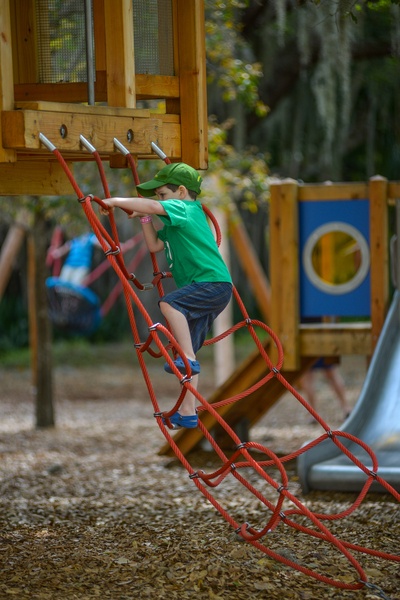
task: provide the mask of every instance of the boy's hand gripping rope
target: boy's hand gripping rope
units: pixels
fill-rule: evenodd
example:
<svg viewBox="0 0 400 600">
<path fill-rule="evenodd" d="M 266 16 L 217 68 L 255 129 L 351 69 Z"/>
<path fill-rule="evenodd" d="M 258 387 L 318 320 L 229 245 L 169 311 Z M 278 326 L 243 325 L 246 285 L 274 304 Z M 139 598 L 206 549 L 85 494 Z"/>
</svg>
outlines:
<svg viewBox="0 0 400 600">
<path fill-rule="evenodd" d="M 113 235 L 109 236 L 92 207 L 93 200 L 101 206 L 103 201 L 92 196 L 84 196 L 61 155 L 53 144 L 40 133 L 40 140 L 58 159 L 80 200 L 84 211 L 104 250 L 112 250 L 107 255 L 122 283 L 136 351 L 159 427 L 196 486 L 232 527 L 240 538 L 247 541 L 266 555 L 306 575 L 332 586 L 343 589 L 356 590 L 366 587 L 380 592 L 382 598 L 387 598 L 382 590 L 370 583 L 361 565 L 353 556 L 353 552 L 365 553 L 387 560 L 400 561 L 400 556 L 371 549 L 340 540 L 328 530 L 324 522 L 344 518 L 356 510 L 363 500 L 374 480 L 380 483 L 396 500 L 400 501 L 400 494 L 379 475 L 379 466 L 374 452 L 359 439 L 345 432 L 333 431 L 285 379 L 280 372 L 283 361 L 282 347 L 278 338 L 268 326 L 250 318 L 235 287 L 234 296 L 244 319 L 222 335 L 207 341 L 212 344 L 243 327 L 247 328 L 266 364 L 267 374 L 261 381 L 242 393 L 215 404 L 210 404 L 190 383 L 190 377 L 182 378 L 181 372 L 174 373 L 181 381 L 181 393 L 174 407 L 168 411 L 161 411 L 143 357 L 145 350 L 155 357 L 162 356 L 173 365 L 168 353 L 168 347 L 173 346 L 179 354 L 184 354 L 168 329 L 159 323 L 153 324 L 145 308 L 130 285 L 131 278 L 124 268 L 122 255 L 113 253 L 120 245 L 111 210 L 109 214 Z M 268 393 L 267 382 L 275 377 L 312 415 L 324 429 L 325 433 L 297 451 L 280 458 L 265 446 L 252 442 L 242 442 L 217 409 L 245 398 L 263 385 Z M 365 484 L 354 502 L 348 509 L 336 514 L 313 513 L 292 494 L 284 464 L 325 440 L 330 439 L 366 476 Z M 209 443 L 221 462 L 221 467 L 211 473 L 195 470 L 176 444 L 164 422 L 179 408 L 187 391 L 195 395 L 199 403 L 198 412 L 206 419 L 208 415 L 226 432 L 236 449 L 230 458 L 218 445 L 200 418 L 199 431 Z M 358 575 L 352 583 L 333 578 L 290 559 L 275 551 L 261 540 L 282 523 L 300 533 L 309 535 L 322 542 L 330 544 L 354 569 Z M 230 476 L 258 501 L 263 512 L 271 513 L 266 525 L 255 527 L 246 522 L 236 520 L 209 491 L 226 481 Z M 266 331 L 278 350 L 278 363 L 273 365 L 256 332 L 256 326 Z M 341 438 L 349 439 L 368 453 L 372 463 L 372 469 L 368 469 L 358 458 L 343 445 Z M 253 483 L 254 477 L 246 478 L 244 473 L 251 469 L 264 483 L 277 491 L 277 499 L 274 503 L 265 493 L 257 490 Z M 132 305 L 138 308 L 149 329 L 149 337 L 145 343 L 140 340 Z M 114 139 L 115 147 L 126 156 L 137 185 L 138 181 L 136 166 L 131 155 L 118 140 Z M 81 142 L 93 155 L 97 163 L 106 193 L 108 189 L 95 148 L 81 136 Z M 171 162 L 156 144 L 152 143 L 152 148 L 162 160 Z M 270 468 L 277 470 L 280 476 L 280 482 L 267 473 Z M 218 225 L 207 208 L 203 207 L 216 228 L 218 238 Z M 169 346 L 165 346 L 160 339 L 160 334 L 167 338 Z M 150 349 L 151 342 L 158 347 L 157 353 Z M 284 502 L 289 503 L 294 507 L 284 509 Z M 302 523 L 298 522 L 291 517 L 301 517 Z M 251 451 L 257 451 L 255 459 Z M 261 460 L 263 454 L 268 460 Z"/>
</svg>

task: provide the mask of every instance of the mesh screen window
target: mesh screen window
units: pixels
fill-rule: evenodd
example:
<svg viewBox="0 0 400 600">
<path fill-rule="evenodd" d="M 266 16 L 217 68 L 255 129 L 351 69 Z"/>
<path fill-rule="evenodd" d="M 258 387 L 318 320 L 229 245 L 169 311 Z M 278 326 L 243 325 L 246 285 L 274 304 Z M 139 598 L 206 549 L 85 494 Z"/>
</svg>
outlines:
<svg viewBox="0 0 400 600">
<path fill-rule="evenodd" d="M 134 36 L 135 58 L 135 70 L 137 74 L 164 75 L 174 75 L 173 56 L 173 35 L 172 0 L 133 0 Z"/>
<path fill-rule="evenodd" d="M 87 82 L 85 3 L 81 0 L 39 0 L 36 4 L 36 18 L 38 35 L 39 83 L 80 82 Z"/>
<path fill-rule="evenodd" d="M 87 72 L 85 6 L 84 0 L 36 0 L 36 17 L 38 37 L 39 83 L 87 82 Z M 139 74 L 162 75 L 174 75 L 173 37 L 172 0 L 132 0 L 134 28 L 135 72 Z"/>
</svg>

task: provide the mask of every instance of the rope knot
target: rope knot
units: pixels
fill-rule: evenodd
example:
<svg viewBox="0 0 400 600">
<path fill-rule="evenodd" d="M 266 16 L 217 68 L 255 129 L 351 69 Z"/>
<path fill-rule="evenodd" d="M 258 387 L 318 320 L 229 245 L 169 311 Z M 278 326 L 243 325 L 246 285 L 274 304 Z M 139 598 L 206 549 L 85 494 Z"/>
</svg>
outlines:
<svg viewBox="0 0 400 600">
<path fill-rule="evenodd" d="M 235 534 L 239 535 L 241 532 L 243 525 L 242 525 L 235 529 Z M 245 527 L 245 531 L 248 531 L 250 528 L 250 524 L 247 522 L 244 523 Z"/>
<path fill-rule="evenodd" d="M 94 197 L 93 194 L 88 194 L 82 197 L 77 198 L 77 201 L 82 204 L 82 202 L 83 204 L 88 197 L 91 201 L 92 201 Z"/>
<path fill-rule="evenodd" d="M 118 247 L 117 245 L 115 250 L 113 250 L 110 248 L 109 250 L 105 251 L 105 256 L 116 255 L 118 255 L 121 251 L 119 245 Z"/>
</svg>

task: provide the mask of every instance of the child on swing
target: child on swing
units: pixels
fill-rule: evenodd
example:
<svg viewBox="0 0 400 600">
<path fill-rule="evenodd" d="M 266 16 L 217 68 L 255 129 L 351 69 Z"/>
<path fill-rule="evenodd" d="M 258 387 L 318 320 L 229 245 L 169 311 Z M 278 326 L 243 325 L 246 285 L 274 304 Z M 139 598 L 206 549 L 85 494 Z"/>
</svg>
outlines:
<svg viewBox="0 0 400 600">
<path fill-rule="evenodd" d="M 202 179 L 196 170 L 184 163 L 171 163 L 160 170 L 153 179 L 137 186 L 137 190 L 143 197 L 120 198 L 115 197 L 102 200 L 109 209 L 122 208 L 131 212 L 129 218 L 139 217 L 148 250 L 153 254 L 164 250 L 169 267 L 178 289 L 160 298 L 159 305 L 161 312 L 170 325 L 173 334 L 189 362 L 193 378 L 191 383 L 197 390 L 200 365 L 196 357 L 215 319 L 229 303 L 232 293 L 232 281 L 228 269 L 223 260 L 201 205 L 196 198 L 200 194 Z M 195 428 L 198 424 L 194 395 L 188 391 L 178 411 L 171 416 L 170 420 L 174 428 Z M 165 226 L 159 232 L 154 228 L 152 219 L 155 214 Z M 186 371 L 182 358 L 178 356 L 174 363 L 181 373 Z M 167 362 L 163 367 L 167 372 L 173 373 Z M 107 214 L 108 210 L 102 209 L 103 214 Z M 157 199 L 149 199 L 155 195 Z"/>
</svg>

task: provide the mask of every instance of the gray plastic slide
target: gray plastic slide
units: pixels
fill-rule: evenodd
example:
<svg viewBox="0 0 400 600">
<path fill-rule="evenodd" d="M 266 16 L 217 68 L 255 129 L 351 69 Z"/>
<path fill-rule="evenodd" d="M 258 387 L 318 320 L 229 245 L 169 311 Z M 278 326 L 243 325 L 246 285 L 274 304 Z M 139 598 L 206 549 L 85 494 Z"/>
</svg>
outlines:
<svg viewBox="0 0 400 600">
<path fill-rule="evenodd" d="M 396 290 L 377 345 L 357 404 L 349 417 L 342 426 L 341 430 L 350 433 L 360 439 L 370 447 L 376 455 L 379 463 L 378 474 L 400 492 L 400 292 Z M 328 439 L 298 458 L 297 466 L 303 492 L 307 494 L 311 489 L 339 491 L 359 491 L 368 477 Z M 360 446 L 345 438 L 338 438 L 367 468 L 372 468 L 371 458 Z M 374 481 L 370 489 L 379 492 L 385 492 L 384 488 Z"/>
</svg>

